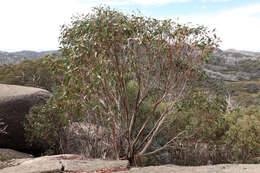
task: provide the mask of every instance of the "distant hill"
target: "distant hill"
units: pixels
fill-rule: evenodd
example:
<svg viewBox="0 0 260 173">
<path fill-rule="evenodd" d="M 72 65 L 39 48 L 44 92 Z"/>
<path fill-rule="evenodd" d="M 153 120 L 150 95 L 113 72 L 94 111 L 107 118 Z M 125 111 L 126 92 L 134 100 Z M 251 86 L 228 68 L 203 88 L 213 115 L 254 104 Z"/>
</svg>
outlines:
<svg viewBox="0 0 260 173">
<path fill-rule="evenodd" d="M 243 106 L 255 105 L 260 106 L 260 52 L 254 52 L 234 50 L 229 50 L 223 51 L 219 49 L 212 54 L 212 57 L 209 62 L 204 68 L 210 79 L 218 80 L 214 84 L 209 87 L 212 89 L 217 88 L 220 84 L 224 86 L 232 98 L 238 105 Z"/>
<path fill-rule="evenodd" d="M 260 78 L 260 53 L 256 52 L 243 51 L 233 50 L 229 50 L 223 51 L 219 49 L 212 54 L 212 57 L 209 63 L 205 66 L 205 70 L 208 74 L 209 76 L 213 78 L 222 79 L 225 81 L 232 81 L 234 82 L 242 80 L 250 80 L 254 78 Z"/>
<path fill-rule="evenodd" d="M 26 51 L 10 52 L 0 51 L 0 65 L 7 64 L 15 64 L 20 62 L 24 60 L 39 58 L 40 58 L 48 54 L 59 54 L 61 53 L 57 50 L 53 50 L 49 51 L 44 51 L 40 52 L 32 51 Z"/>
</svg>

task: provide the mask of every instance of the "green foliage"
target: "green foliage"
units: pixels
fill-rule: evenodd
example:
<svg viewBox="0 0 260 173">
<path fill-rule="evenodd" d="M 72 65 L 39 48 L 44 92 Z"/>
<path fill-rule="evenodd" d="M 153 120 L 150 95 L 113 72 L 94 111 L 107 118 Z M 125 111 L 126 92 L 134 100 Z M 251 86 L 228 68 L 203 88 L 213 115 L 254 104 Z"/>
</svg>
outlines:
<svg viewBox="0 0 260 173">
<path fill-rule="evenodd" d="M 176 136 L 180 131 L 185 131 L 183 138 L 178 139 L 173 147 L 176 150 L 172 150 L 172 157 L 175 158 L 174 162 L 184 165 L 196 165 L 207 164 L 208 159 L 215 163 L 228 163 L 230 162 L 247 163 L 260 154 L 260 137 L 259 139 L 260 131 L 260 110 L 259 106 L 253 106 L 241 109 L 234 109 L 228 112 L 226 111 L 227 103 L 223 97 L 215 95 L 209 95 L 209 93 L 204 91 L 198 91 L 200 92 L 195 92 L 189 97 L 182 102 L 177 104 L 178 112 L 172 116 L 177 118 L 169 126 L 168 131 L 168 135 Z M 173 120 L 175 118 L 170 118 L 169 122 Z M 203 155 L 202 153 L 208 153 Z"/>
<path fill-rule="evenodd" d="M 210 160 L 214 163 L 222 163 L 228 160 L 224 156 L 223 158 L 224 152 L 217 149 L 222 143 L 223 145 L 222 138 L 225 133 L 226 125 L 224 119 L 224 115 L 226 111 L 227 104 L 223 96 L 213 94 L 206 90 L 199 90 L 194 92 L 176 105 L 176 112 L 168 119 L 167 134 L 166 136 L 169 138 L 176 137 L 176 140 L 172 144 L 168 152 L 170 152 L 173 159 L 171 162 L 182 165 L 201 165 L 206 164 Z M 182 134 L 179 136 L 177 135 Z"/>
<path fill-rule="evenodd" d="M 43 105 L 37 105 L 31 108 L 29 112 L 26 116 L 26 120 L 24 125 L 27 136 L 27 141 L 33 144 L 44 146 L 44 148 L 53 150 L 57 153 L 61 153 L 61 143 L 65 138 L 66 133 L 65 133 L 68 126 L 70 122 L 75 121 L 80 121 L 79 117 L 73 116 L 76 112 L 79 116 L 79 112 L 82 109 L 80 104 L 76 105 L 71 105 L 71 103 L 64 100 L 59 99 L 59 93 L 57 90 L 57 94 L 50 99 L 47 104 Z M 70 100 L 76 104 L 77 100 Z"/>
<path fill-rule="evenodd" d="M 223 131 L 225 127 L 223 127 L 224 123 L 223 124 L 224 120 L 223 116 L 226 111 L 227 105 L 224 97 L 216 95 L 209 95 L 209 91 L 205 91 L 201 90 L 203 91 L 198 91 L 193 93 L 190 97 L 186 98 L 184 101 L 177 104 L 177 109 L 178 111 L 175 116 L 177 116 L 177 121 L 174 123 L 178 130 L 186 128 L 185 129 L 189 131 L 187 132 L 195 138 L 200 140 L 209 142 L 210 141 L 214 141 L 219 140 L 224 133 Z"/>
<path fill-rule="evenodd" d="M 168 116 L 174 112 L 175 103 L 187 93 L 193 82 L 199 78 L 202 66 L 211 52 L 217 45 L 217 38 L 213 37 L 214 33 L 201 26 L 194 27 L 178 24 L 170 20 L 160 20 L 134 15 L 127 15 L 109 8 L 95 8 L 90 14 L 75 17 L 70 24 L 62 27 L 60 40 L 63 54 L 66 58 L 64 62 L 58 65 L 54 63 L 50 66 L 54 71 L 64 73 L 63 80 L 55 96 L 54 102 L 48 104 L 49 115 L 58 116 L 57 120 L 51 116 L 47 116 L 49 123 L 68 125 L 57 122 L 63 121 L 64 113 L 69 111 L 65 119 L 73 121 L 82 119 L 96 125 L 107 127 L 110 131 L 111 144 L 114 148 L 116 158 L 128 159 L 131 164 L 135 164 L 135 157 L 148 154 L 155 138 L 159 136 L 160 129 Z M 46 126 L 47 131 L 43 133 L 38 128 L 37 131 L 42 134 L 35 136 L 37 137 L 50 133 L 51 128 Z M 37 128 L 32 121 L 32 129 Z M 45 123 L 37 120 L 34 122 Z"/>
<path fill-rule="evenodd" d="M 237 110 L 231 112 L 225 115 L 225 120 L 227 123 L 229 127 L 225 135 L 225 142 L 230 146 L 233 156 L 234 161 L 238 161 L 243 160 L 241 161 L 245 162 L 249 159 L 254 157 L 259 156 L 260 152 L 260 107 L 252 106 L 245 109 Z"/>
<path fill-rule="evenodd" d="M 56 102 L 51 99 L 48 104 L 44 105 L 34 106 L 26 116 L 27 121 L 25 123 L 25 130 L 27 135 L 27 139 L 30 143 L 35 144 L 42 146 L 47 145 L 46 148 L 49 148 L 55 149 L 59 148 L 57 147 L 59 143 L 59 139 L 63 137 L 64 128 L 68 121 L 69 120 L 64 117 L 64 112 L 62 109 L 62 105 L 57 105 Z M 36 140 L 37 138 L 37 142 L 33 142 Z"/>
<path fill-rule="evenodd" d="M 41 88 L 51 91 L 56 87 L 57 83 L 56 79 L 50 71 L 50 64 L 49 64 L 53 59 L 53 57 L 45 57 L 43 58 L 36 59 L 30 60 L 26 60 L 21 62 L 17 64 L 13 64 L 0 66 L 0 83 L 16 85 L 29 86 Z"/>
</svg>

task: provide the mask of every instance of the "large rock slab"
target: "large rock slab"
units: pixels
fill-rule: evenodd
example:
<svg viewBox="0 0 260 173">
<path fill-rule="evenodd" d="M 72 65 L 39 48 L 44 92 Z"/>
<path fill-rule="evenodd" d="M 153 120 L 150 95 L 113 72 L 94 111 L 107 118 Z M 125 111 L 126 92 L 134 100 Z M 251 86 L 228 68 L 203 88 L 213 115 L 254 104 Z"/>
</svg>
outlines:
<svg viewBox="0 0 260 173">
<path fill-rule="evenodd" d="M 78 155 L 69 154 L 65 154 L 63 155 L 47 156 L 31 159 L 20 159 L 14 160 L 11 167 L 7 167 L 3 169 L 0 169 L 0 173 L 13 173 L 17 172 L 22 173 L 32 173 L 61 172 L 91 172 L 109 170 L 126 170 L 128 166 L 128 161 L 120 161 L 93 159 L 84 160 Z"/>
<path fill-rule="evenodd" d="M 7 134 L 0 134 L 0 148 L 11 148 L 17 150 L 24 150 L 28 149 L 26 145 L 24 134 L 24 127 L 23 127 L 25 116 L 28 112 L 31 107 L 37 104 L 44 104 L 51 95 L 51 93 L 46 90 L 41 89 L 37 88 L 20 86 L 12 85 L 0 84 L 0 120 L 5 123 L 8 127 L 6 129 Z"/>
<path fill-rule="evenodd" d="M 128 171 L 122 171 L 119 173 L 156 173 L 160 172 L 161 173 L 194 173 L 259 173 L 260 171 L 260 164 L 220 164 L 220 165 L 200 166 L 180 166 L 172 165 L 158 166 L 154 166 L 138 168 L 133 168 Z"/>
<path fill-rule="evenodd" d="M 0 161 L 6 161 L 14 159 L 28 158 L 32 158 L 33 156 L 29 154 L 20 152 L 10 149 L 8 149 L 0 148 Z"/>
<path fill-rule="evenodd" d="M 9 166 L 9 162 L 10 162 L 14 159 L 21 159 L 28 158 L 32 158 L 33 156 L 29 154 L 20 152 L 10 149 L 6 149 L 0 148 L 0 169 L 3 168 L 7 167 Z"/>
<path fill-rule="evenodd" d="M 125 160 L 111 160 L 89 159 L 85 159 L 78 155 L 70 154 L 65 154 L 63 155 L 45 156 L 36 158 L 16 159 L 8 163 L 8 167 L 1 169 L 0 167 L 0 173 L 17 173 L 15 172 L 24 173 L 58 173 L 62 172 L 79 173 L 110 173 L 114 172 L 127 173 L 176 173 L 237 173 L 260 173 L 260 164 L 221 164 L 217 165 L 197 166 L 183 166 L 169 165 L 157 166 L 141 167 L 133 168 L 129 169 L 129 162 Z"/>
</svg>

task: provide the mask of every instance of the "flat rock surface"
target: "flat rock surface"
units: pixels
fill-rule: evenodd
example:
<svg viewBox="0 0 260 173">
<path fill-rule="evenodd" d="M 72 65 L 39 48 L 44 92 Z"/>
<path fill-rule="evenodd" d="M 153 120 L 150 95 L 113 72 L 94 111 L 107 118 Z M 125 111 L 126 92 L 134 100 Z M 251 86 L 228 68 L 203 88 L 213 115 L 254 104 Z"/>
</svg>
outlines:
<svg viewBox="0 0 260 173">
<path fill-rule="evenodd" d="M 46 156 L 35 158 L 15 159 L 8 163 L 8 167 L 0 169 L 0 173 L 57 173 L 65 172 L 68 173 L 110 173 L 114 172 L 125 173 L 260 173 L 260 164 L 224 164 L 204 166 L 180 166 L 172 165 L 154 166 L 144 167 L 132 168 L 128 171 L 128 161 L 122 160 L 117 161 L 113 160 L 87 159 L 82 159 L 82 157 L 78 155 L 70 154 L 65 154 L 63 155 Z"/>
<path fill-rule="evenodd" d="M 57 172 L 78 172 L 76 173 L 85 172 L 91 172 L 99 170 L 104 170 L 112 168 L 125 168 L 125 170 L 128 166 L 128 161 L 113 161 L 96 159 L 82 160 L 80 156 L 78 155 L 67 154 L 63 155 L 47 156 L 31 159 L 17 159 L 10 163 L 9 162 L 9 167 L 3 168 L 5 169 L 0 169 L 0 173 L 17 173 L 15 172 L 24 173 L 36 173 Z"/>
<path fill-rule="evenodd" d="M 62 163 L 64 167 L 64 171 L 70 171 L 68 172 L 75 171 L 83 171 L 88 172 L 100 170 L 104 170 L 112 168 L 127 168 L 128 164 L 128 161 L 112 161 L 104 160 L 95 159 L 91 160 L 63 160 Z"/>
<path fill-rule="evenodd" d="M 25 153 L 20 152 L 10 149 L 8 149 L 0 148 L 0 161 L 5 161 L 13 159 L 29 158 L 32 158 L 32 155 Z"/>
<path fill-rule="evenodd" d="M 128 171 L 122 171 L 119 173 L 260 173 L 260 164 L 220 164 L 220 165 L 200 166 L 195 166 L 191 167 L 183 166 L 167 165 L 163 166 L 154 166 L 139 168 L 133 168 Z"/>
<path fill-rule="evenodd" d="M 22 86 L 12 85 L 0 84 L 0 99 L 2 100 L 6 98 L 7 97 L 18 96 L 29 95 L 40 91 L 45 92 L 45 90 L 37 88 L 32 87 L 28 87 Z"/>
</svg>

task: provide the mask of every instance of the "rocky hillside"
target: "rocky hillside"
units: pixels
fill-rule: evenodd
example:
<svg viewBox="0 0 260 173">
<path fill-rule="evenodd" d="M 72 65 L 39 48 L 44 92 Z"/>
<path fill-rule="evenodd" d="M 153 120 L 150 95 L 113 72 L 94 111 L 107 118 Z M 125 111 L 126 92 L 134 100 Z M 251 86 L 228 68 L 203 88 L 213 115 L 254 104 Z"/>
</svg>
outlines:
<svg viewBox="0 0 260 173">
<path fill-rule="evenodd" d="M 226 80 L 224 81 L 236 82 L 242 80 L 251 80 L 255 78 L 260 78 L 260 53 L 232 50 L 223 51 L 221 50 L 217 50 L 212 54 L 212 58 L 210 62 L 206 65 L 205 70 L 211 77 Z"/>
<path fill-rule="evenodd" d="M 8 52 L 0 51 L 0 65 L 7 64 L 12 64 L 20 62 L 24 60 L 38 58 L 42 57 L 48 54 L 58 53 L 58 51 L 44 51 L 40 52 L 30 51 L 26 51 L 12 52 Z"/>
<path fill-rule="evenodd" d="M 218 81 L 219 82 L 221 81 L 223 86 L 226 88 L 226 92 L 231 95 L 232 100 L 234 100 L 238 106 L 260 105 L 260 52 L 253 52 L 233 50 L 229 50 L 223 51 L 219 49 L 214 52 L 210 61 L 205 67 L 205 70 L 209 77 Z"/>
</svg>

